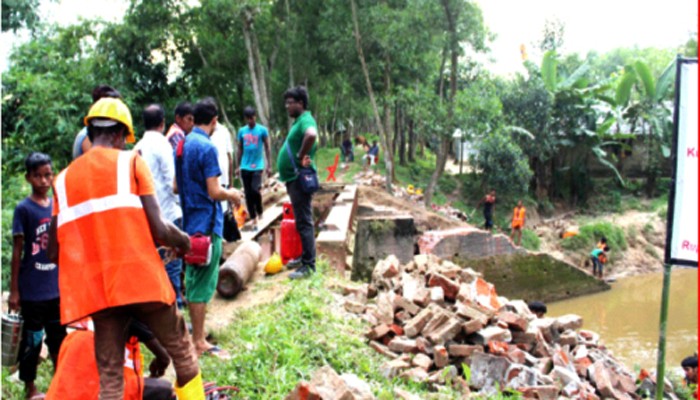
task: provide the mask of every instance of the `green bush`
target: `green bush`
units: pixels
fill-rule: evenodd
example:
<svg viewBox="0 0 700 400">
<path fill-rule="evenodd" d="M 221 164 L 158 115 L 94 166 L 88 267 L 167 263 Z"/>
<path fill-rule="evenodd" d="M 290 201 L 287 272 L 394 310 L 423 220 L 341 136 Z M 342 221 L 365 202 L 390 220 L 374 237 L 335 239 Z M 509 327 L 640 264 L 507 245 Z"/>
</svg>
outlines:
<svg viewBox="0 0 700 400">
<path fill-rule="evenodd" d="M 30 187 L 23 175 L 16 175 L 7 177 L 3 176 L 2 193 L 2 253 L 1 257 L 2 267 L 2 291 L 9 290 L 11 267 L 11 261 L 13 244 L 12 231 L 12 225 L 14 209 L 18 203 L 30 193 Z"/>
<path fill-rule="evenodd" d="M 540 249 L 541 241 L 535 232 L 529 229 L 523 229 L 522 234 L 522 239 L 521 243 L 523 248 L 533 251 L 537 251 Z"/>
<path fill-rule="evenodd" d="M 438 181 L 438 190 L 446 194 L 450 194 L 454 193 L 457 188 L 458 182 L 456 177 L 449 175 L 443 174 Z"/>
<path fill-rule="evenodd" d="M 481 170 L 482 187 L 496 188 L 498 193 L 517 195 L 526 195 L 533 173 L 528 164 L 527 158 L 520 147 L 511 138 L 508 134 L 496 132 L 486 136 L 477 146 L 478 155 L 475 160 L 476 167 Z"/>
<path fill-rule="evenodd" d="M 627 243 L 624 230 L 615 224 L 608 222 L 594 222 L 580 227 L 579 234 L 573 237 L 563 239 L 561 244 L 563 248 L 568 250 L 586 252 L 593 249 L 603 235 L 607 238 L 608 245 L 613 253 L 627 249 Z"/>
</svg>

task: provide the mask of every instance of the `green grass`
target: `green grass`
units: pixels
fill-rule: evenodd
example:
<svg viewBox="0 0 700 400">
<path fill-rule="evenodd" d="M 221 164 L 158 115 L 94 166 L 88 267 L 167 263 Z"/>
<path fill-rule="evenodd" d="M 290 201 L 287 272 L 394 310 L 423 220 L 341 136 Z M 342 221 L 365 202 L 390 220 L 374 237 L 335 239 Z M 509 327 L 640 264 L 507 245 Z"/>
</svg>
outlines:
<svg viewBox="0 0 700 400">
<path fill-rule="evenodd" d="M 535 232 L 529 229 L 523 229 L 522 232 L 522 242 L 521 240 L 522 247 L 532 251 L 538 251 L 540 248 L 541 241 Z"/>
<path fill-rule="evenodd" d="M 624 230 L 618 226 L 612 223 L 603 221 L 595 221 L 581 226 L 578 235 L 573 237 L 567 238 L 562 240 L 561 244 L 564 249 L 582 254 L 586 254 L 593 249 L 602 236 L 606 237 L 611 250 L 609 258 L 611 262 L 623 251 L 627 249 L 627 242 Z"/>
<path fill-rule="evenodd" d="M 1 379 L 2 385 L 2 399 L 15 400 L 24 400 L 24 383 L 15 378 L 11 379 L 11 375 L 9 369 L 6 367 L 2 367 L 2 375 Z M 53 372 L 53 366 L 50 360 L 46 360 L 39 365 L 35 382 L 37 389 L 41 392 L 45 393 L 48 389 Z"/>
</svg>

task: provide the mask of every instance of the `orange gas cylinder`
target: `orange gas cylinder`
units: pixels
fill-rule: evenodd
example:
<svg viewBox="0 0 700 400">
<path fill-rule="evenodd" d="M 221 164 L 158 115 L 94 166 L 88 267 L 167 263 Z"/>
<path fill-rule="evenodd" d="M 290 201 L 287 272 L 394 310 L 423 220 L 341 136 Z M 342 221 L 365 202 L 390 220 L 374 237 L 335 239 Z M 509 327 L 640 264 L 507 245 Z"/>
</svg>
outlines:
<svg viewBox="0 0 700 400">
<path fill-rule="evenodd" d="M 283 205 L 283 218 L 281 224 L 281 239 L 280 254 L 282 259 L 282 263 L 286 265 L 290 259 L 300 258 L 302 252 L 302 248 L 300 236 L 296 228 L 292 203 L 286 202 Z"/>
</svg>

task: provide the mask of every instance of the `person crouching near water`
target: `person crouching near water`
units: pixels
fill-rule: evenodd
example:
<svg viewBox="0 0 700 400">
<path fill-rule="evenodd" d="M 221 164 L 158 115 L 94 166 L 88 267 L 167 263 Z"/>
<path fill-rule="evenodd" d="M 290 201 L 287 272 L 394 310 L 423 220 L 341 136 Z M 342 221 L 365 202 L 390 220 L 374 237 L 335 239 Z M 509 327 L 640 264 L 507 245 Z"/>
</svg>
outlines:
<svg viewBox="0 0 700 400">
<path fill-rule="evenodd" d="M 597 247 L 590 253 L 590 257 L 593 264 L 593 275 L 598 277 L 602 279 L 603 277 L 603 268 L 607 261 L 607 257 L 606 253 L 610 250 L 607 245 L 602 249 Z"/>
</svg>

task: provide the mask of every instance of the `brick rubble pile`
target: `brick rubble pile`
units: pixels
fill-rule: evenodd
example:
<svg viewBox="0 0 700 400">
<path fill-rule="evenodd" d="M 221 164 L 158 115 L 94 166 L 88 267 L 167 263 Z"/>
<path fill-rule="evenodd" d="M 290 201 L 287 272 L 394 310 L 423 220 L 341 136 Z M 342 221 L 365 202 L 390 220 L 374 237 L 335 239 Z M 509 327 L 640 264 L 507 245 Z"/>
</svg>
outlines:
<svg viewBox="0 0 700 400">
<path fill-rule="evenodd" d="M 609 398 L 620 399 L 636 398 L 635 377 L 604 348 L 597 333 L 582 329 L 583 319 L 576 315 L 566 315 L 555 318 L 537 318 L 522 300 L 510 300 L 497 296 L 495 288 L 481 278 L 480 274 L 430 255 L 418 255 L 404 266 L 393 255 L 379 262 L 373 271 L 372 282 L 358 287 L 344 287 L 344 306 L 347 311 L 360 315 L 373 326 L 366 334 L 371 347 L 389 359 L 381 368 L 382 375 L 390 379 L 395 377 L 428 383 L 435 386 L 450 384 L 455 385 L 467 395 L 472 392 L 490 396 L 500 390 L 512 389 L 521 392 L 524 398 L 555 399 L 559 397 L 589 399 Z M 468 366 L 469 381 L 465 380 L 463 366 Z"/>
</svg>

